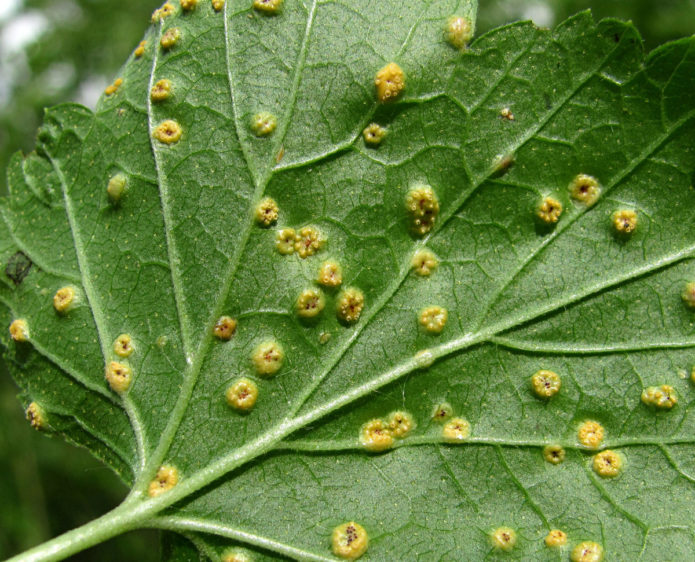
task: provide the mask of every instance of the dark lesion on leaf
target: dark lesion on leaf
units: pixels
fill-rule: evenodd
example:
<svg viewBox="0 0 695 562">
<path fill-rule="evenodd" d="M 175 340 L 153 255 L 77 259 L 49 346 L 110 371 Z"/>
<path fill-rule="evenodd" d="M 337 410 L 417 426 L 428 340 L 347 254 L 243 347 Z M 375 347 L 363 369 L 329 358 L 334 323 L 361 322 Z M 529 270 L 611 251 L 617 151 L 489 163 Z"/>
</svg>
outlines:
<svg viewBox="0 0 695 562">
<path fill-rule="evenodd" d="M 30 258 L 21 251 L 18 251 L 9 258 L 5 269 L 5 273 L 9 279 L 11 279 L 16 286 L 20 285 L 29 273 L 33 264 Z"/>
</svg>

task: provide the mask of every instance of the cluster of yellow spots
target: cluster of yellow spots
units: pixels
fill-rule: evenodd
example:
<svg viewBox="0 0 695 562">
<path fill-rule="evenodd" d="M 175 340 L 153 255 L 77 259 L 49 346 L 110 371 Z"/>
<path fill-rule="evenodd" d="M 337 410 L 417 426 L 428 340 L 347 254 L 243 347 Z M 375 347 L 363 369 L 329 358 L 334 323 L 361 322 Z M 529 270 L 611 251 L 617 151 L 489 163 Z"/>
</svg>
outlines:
<svg viewBox="0 0 695 562">
<path fill-rule="evenodd" d="M 298 297 L 296 303 L 297 314 L 303 318 L 314 318 L 322 312 L 325 306 L 325 299 L 321 290 L 313 288 L 309 288 L 302 291 Z"/>
<path fill-rule="evenodd" d="M 362 132 L 365 143 L 369 146 L 375 147 L 380 145 L 383 140 L 387 134 L 387 130 L 383 127 L 375 123 L 371 123 Z"/>
<path fill-rule="evenodd" d="M 439 201 L 434 191 L 430 185 L 420 184 L 412 188 L 408 193 L 406 197 L 406 208 L 410 215 L 411 221 L 411 228 L 416 234 L 421 236 L 426 234 L 432 230 L 439 213 Z"/>
<path fill-rule="evenodd" d="M 531 383 L 534 393 L 540 398 L 550 398 L 557 394 L 561 387 L 561 379 L 555 372 L 547 370 L 538 370 L 531 378 Z"/>
<path fill-rule="evenodd" d="M 574 547 L 569 558 L 573 562 L 601 562 L 603 559 L 603 547 L 597 543 L 589 541 L 585 541 Z"/>
<path fill-rule="evenodd" d="M 20 318 L 12 321 L 9 327 L 9 332 L 12 339 L 16 342 L 25 342 L 29 341 L 30 337 L 29 329 L 28 324 L 26 320 Z"/>
<path fill-rule="evenodd" d="M 360 444 L 367 450 L 373 452 L 378 452 L 386 450 L 392 447 L 394 442 L 394 438 L 405 438 L 415 426 L 412 415 L 404 411 L 397 411 L 390 414 L 387 420 L 377 419 L 371 420 L 362 426 L 360 433 Z"/>
<path fill-rule="evenodd" d="M 594 449 L 598 448 L 604 439 L 605 431 L 602 425 L 595 421 L 588 420 L 584 422 L 579 426 L 577 436 L 579 443 L 589 448 Z"/>
<path fill-rule="evenodd" d="M 127 358 L 133 353 L 134 349 L 132 338 L 129 334 L 123 333 L 116 338 L 113 343 L 113 351 L 118 357 L 123 358 Z"/>
<path fill-rule="evenodd" d="M 364 294 L 360 289 L 353 287 L 348 287 L 338 295 L 336 303 L 336 313 L 339 320 L 348 324 L 352 324 L 358 321 L 360 317 L 365 304 L 365 299 Z"/>
<path fill-rule="evenodd" d="M 630 235 L 636 230 L 638 223 L 638 216 L 635 210 L 624 209 L 622 210 L 615 211 L 612 216 L 612 225 L 618 235 Z"/>
<path fill-rule="evenodd" d="M 150 97 L 153 102 L 161 102 L 166 100 L 170 97 L 171 93 L 172 85 L 171 81 L 167 79 L 159 79 L 152 87 L 150 93 Z"/>
<path fill-rule="evenodd" d="M 113 94 L 119 89 L 123 82 L 123 79 L 119 77 L 110 85 L 105 88 L 104 93 L 107 95 L 111 95 Z"/>
<path fill-rule="evenodd" d="M 688 282 L 685 286 L 683 291 L 681 295 L 683 301 L 686 306 L 691 309 L 695 309 L 695 282 Z"/>
<path fill-rule="evenodd" d="M 440 334 L 443 330 L 447 322 L 448 316 L 447 310 L 439 306 L 430 306 L 420 311 L 419 316 L 419 323 L 428 333 L 435 334 Z"/>
<path fill-rule="evenodd" d="M 213 327 L 213 335 L 220 340 L 227 341 L 231 339 L 235 333 L 237 328 L 237 322 L 234 318 L 224 315 L 218 319 Z"/>
<path fill-rule="evenodd" d="M 154 138 L 160 142 L 166 144 L 172 144 L 178 142 L 181 138 L 182 134 L 182 130 L 180 126 L 176 121 L 170 119 L 162 122 L 156 127 L 153 133 Z"/>
<path fill-rule="evenodd" d="M 75 288 L 71 286 L 66 286 L 57 290 L 53 298 L 53 306 L 57 313 L 61 314 L 65 314 L 71 310 L 77 304 L 78 298 L 77 293 Z"/>
<path fill-rule="evenodd" d="M 252 362 L 258 375 L 263 376 L 271 376 L 278 372 L 282 366 L 284 361 L 284 352 L 279 343 L 274 340 L 268 340 L 257 345 L 254 349 L 251 356 Z"/>
<path fill-rule="evenodd" d="M 561 202 L 555 198 L 547 195 L 540 203 L 536 211 L 536 215 L 541 222 L 550 225 L 558 222 L 563 211 L 563 206 Z"/>
<path fill-rule="evenodd" d="M 509 121 L 514 121 L 515 117 L 513 113 L 510 108 L 506 107 L 505 107 L 500 110 L 500 117 Z"/>
<path fill-rule="evenodd" d="M 595 455 L 593 459 L 593 470 L 600 476 L 606 478 L 612 478 L 618 476 L 621 471 L 623 463 L 622 458 L 619 454 L 611 450 L 605 450 Z"/>
<path fill-rule="evenodd" d="M 277 14 L 280 10 L 282 6 L 284 0 L 253 0 L 253 8 L 262 13 L 268 15 L 273 15 Z"/>
<path fill-rule="evenodd" d="M 417 275 L 422 276 L 428 276 L 437 268 L 439 263 L 437 258 L 433 252 L 425 248 L 423 248 L 416 251 L 411 261 L 412 268 Z"/>
<path fill-rule="evenodd" d="M 138 58 L 142 57 L 144 55 L 147 43 L 147 41 L 146 40 L 142 40 L 137 47 L 134 52 L 134 57 Z"/>
<path fill-rule="evenodd" d="M 362 526 L 355 522 L 351 521 L 340 525 L 334 528 L 332 535 L 332 547 L 333 553 L 337 556 L 347 560 L 355 560 L 362 556 L 366 551 L 368 547 L 368 535 L 366 531 Z"/>
<path fill-rule="evenodd" d="M 126 364 L 114 361 L 112 361 L 107 364 L 105 371 L 105 377 L 111 389 L 118 393 L 122 393 L 128 390 L 132 382 L 133 374 L 132 369 Z"/>
<path fill-rule="evenodd" d="M 266 111 L 262 111 L 254 115 L 251 122 L 251 128 L 255 135 L 259 137 L 264 137 L 273 133 L 277 126 L 277 118 L 273 114 Z"/>
<path fill-rule="evenodd" d="M 445 441 L 451 443 L 461 443 L 468 439 L 471 433 L 471 424 L 465 418 L 456 417 L 445 423 L 442 429 L 442 436 Z"/>
<path fill-rule="evenodd" d="M 250 410 L 256 403 L 258 396 L 258 387 L 253 381 L 247 378 L 240 378 L 233 383 L 226 391 L 225 395 L 228 405 L 239 411 L 245 412 Z"/>
<path fill-rule="evenodd" d="M 222 10 L 224 8 L 225 0 L 212 0 L 212 5 L 214 10 L 218 12 Z"/>
<path fill-rule="evenodd" d="M 432 420 L 438 423 L 443 423 L 447 421 L 453 414 L 453 408 L 449 403 L 445 402 L 436 406 L 433 412 L 432 416 Z"/>
<path fill-rule="evenodd" d="M 405 77 L 403 71 L 397 63 L 391 62 L 379 70 L 376 74 L 374 82 L 376 89 L 377 99 L 383 103 L 391 101 L 398 97 L 405 88 Z"/>
<path fill-rule="evenodd" d="M 235 548 L 224 551 L 221 556 L 221 562 L 252 562 L 251 556 L 245 551 Z"/>
<path fill-rule="evenodd" d="M 119 173 L 111 177 L 107 185 L 107 196 L 113 204 L 117 204 L 121 199 L 127 188 L 127 177 L 123 174 Z"/>
<path fill-rule="evenodd" d="M 195 9 L 197 5 L 198 0 L 180 0 L 180 4 L 182 9 L 185 11 L 191 11 Z"/>
<path fill-rule="evenodd" d="M 556 465 L 560 464 L 564 461 L 566 454 L 565 449 L 560 445 L 554 444 L 545 446 L 543 450 L 543 456 L 547 463 Z"/>
<path fill-rule="evenodd" d="M 336 287 L 341 285 L 342 281 L 342 269 L 339 263 L 333 260 L 327 260 L 320 266 L 317 279 L 318 283 L 327 287 Z"/>
<path fill-rule="evenodd" d="M 644 404 L 661 409 L 671 409 L 677 404 L 678 400 L 675 390 L 671 385 L 662 385 L 660 386 L 653 386 L 645 388 L 642 392 L 641 399 Z"/>
<path fill-rule="evenodd" d="M 457 49 L 462 50 L 466 48 L 472 37 L 473 33 L 472 25 L 470 19 L 464 17 L 452 15 L 447 20 L 444 31 L 446 40 Z"/>
<path fill-rule="evenodd" d="M 596 203 L 601 193 L 601 188 L 597 179 L 589 175 L 583 174 L 578 174 L 572 181 L 569 186 L 570 195 L 572 199 L 587 206 L 590 206 Z"/>
<path fill-rule="evenodd" d="M 25 416 L 27 420 L 34 429 L 41 430 L 45 428 L 47 422 L 47 418 L 46 414 L 44 410 L 39 404 L 35 402 L 31 402 L 28 406 L 25 411 Z"/>
<path fill-rule="evenodd" d="M 167 30 L 162 36 L 160 40 L 160 44 L 163 49 L 168 50 L 172 49 L 178 42 L 181 37 L 181 32 L 179 28 L 174 27 Z"/>
<path fill-rule="evenodd" d="M 285 228 L 278 231 L 276 237 L 276 248 L 279 253 L 283 255 L 288 255 L 293 253 L 295 248 L 295 243 L 296 233 L 294 229 L 290 228 Z"/>
<path fill-rule="evenodd" d="M 167 2 L 160 8 L 154 11 L 151 19 L 152 23 L 156 23 L 160 21 L 164 18 L 169 16 L 175 13 L 175 8 L 171 3 Z"/>
<path fill-rule="evenodd" d="M 567 537 L 566 533 L 561 530 L 557 529 L 551 529 L 547 535 L 544 540 L 546 546 L 552 548 L 565 546 L 567 542 Z"/>
<path fill-rule="evenodd" d="M 491 536 L 491 540 L 494 548 L 503 551 L 509 551 L 513 549 L 517 541 L 517 536 L 515 530 L 509 527 L 499 527 L 492 532 Z"/>
<path fill-rule="evenodd" d="M 324 246 L 324 240 L 319 230 L 312 226 L 305 226 L 297 232 L 291 228 L 285 228 L 278 231 L 276 237 L 276 248 L 278 252 L 284 255 L 289 255 L 296 251 L 300 258 L 304 259 L 318 252 Z"/>
<path fill-rule="evenodd" d="M 279 208 L 275 200 L 269 197 L 265 197 L 256 206 L 254 215 L 257 223 L 263 227 L 267 227 L 276 222 L 279 216 Z"/>
<path fill-rule="evenodd" d="M 154 479 L 150 483 L 148 489 L 148 495 L 151 497 L 156 497 L 170 490 L 176 486 L 179 480 L 179 474 L 176 467 L 169 465 L 163 465 L 158 470 Z"/>
</svg>

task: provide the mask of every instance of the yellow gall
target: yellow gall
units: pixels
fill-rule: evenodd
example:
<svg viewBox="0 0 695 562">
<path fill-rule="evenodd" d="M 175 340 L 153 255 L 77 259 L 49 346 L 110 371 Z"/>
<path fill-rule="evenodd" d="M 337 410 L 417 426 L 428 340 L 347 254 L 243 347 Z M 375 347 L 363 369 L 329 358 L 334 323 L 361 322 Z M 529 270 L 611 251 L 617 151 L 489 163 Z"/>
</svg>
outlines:
<svg viewBox="0 0 695 562">
<path fill-rule="evenodd" d="M 585 541 L 574 547 L 569 558 L 573 562 L 601 562 L 603 559 L 603 547 L 597 543 L 589 541 Z"/>
<path fill-rule="evenodd" d="M 279 209 L 275 200 L 269 197 L 265 197 L 256 206 L 254 214 L 256 222 L 263 227 L 267 227 L 277 221 L 279 214 Z"/>
<path fill-rule="evenodd" d="M 195 9 L 197 5 L 198 0 L 180 0 L 180 4 L 182 9 L 185 11 L 191 11 Z"/>
<path fill-rule="evenodd" d="M 181 37 L 181 32 L 178 28 L 174 27 L 167 30 L 162 36 L 160 40 L 160 44 L 163 49 L 168 50 L 172 49 L 179 41 Z"/>
<path fill-rule="evenodd" d="M 398 64 L 391 62 L 378 71 L 375 77 L 374 83 L 376 88 L 377 99 L 383 103 L 391 101 L 398 97 L 405 88 L 405 79 L 403 71 Z"/>
<path fill-rule="evenodd" d="M 596 203 L 601 193 L 601 188 L 597 179 L 591 176 L 584 174 L 578 174 L 569 185 L 569 190 L 571 198 L 580 203 L 590 206 Z"/>
<path fill-rule="evenodd" d="M 34 429 L 40 430 L 45 428 L 47 423 L 46 417 L 47 418 L 46 414 L 44 410 L 39 404 L 35 402 L 31 402 L 28 406 L 25 411 L 25 416 L 27 420 Z"/>
<path fill-rule="evenodd" d="M 369 146 L 375 147 L 380 144 L 387 134 L 387 130 L 376 123 L 371 123 L 362 132 L 365 143 Z"/>
<path fill-rule="evenodd" d="M 358 321 L 365 304 L 365 299 L 364 294 L 359 288 L 349 287 L 342 291 L 338 296 L 336 304 L 336 312 L 338 319 L 344 322 L 352 324 Z"/>
<path fill-rule="evenodd" d="M 446 324 L 448 318 L 448 314 L 447 310 L 439 306 L 431 306 L 422 310 L 419 315 L 419 324 L 429 333 L 436 334 L 440 334 L 443 330 Z"/>
<path fill-rule="evenodd" d="M 221 316 L 216 322 L 213 328 L 213 335 L 217 338 L 223 341 L 227 341 L 231 339 L 235 333 L 237 328 L 237 322 L 235 319 L 228 316 Z"/>
<path fill-rule="evenodd" d="M 566 545 L 567 541 L 567 537 L 566 533 L 558 529 L 554 529 L 549 531 L 544 540 L 545 544 L 550 548 L 557 547 L 561 547 Z"/>
<path fill-rule="evenodd" d="M 469 422 L 462 418 L 453 418 L 444 425 L 442 432 L 443 439 L 450 443 L 457 443 L 465 441 L 471 435 L 471 426 Z"/>
<path fill-rule="evenodd" d="M 540 370 L 531 377 L 531 383 L 534 393 L 540 398 L 549 398 L 558 393 L 561 387 L 561 379 L 555 372 L 547 370 Z"/>
<path fill-rule="evenodd" d="M 273 133 L 277 125 L 277 120 L 275 116 L 269 112 L 263 111 L 252 116 L 251 128 L 255 135 L 259 137 L 264 137 Z"/>
<path fill-rule="evenodd" d="M 437 267 L 439 262 L 434 253 L 427 249 L 419 249 L 413 256 L 411 263 L 413 269 L 416 274 L 420 276 L 429 276 Z"/>
<path fill-rule="evenodd" d="M 218 12 L 222 10 L 224 8 L 225 0 L 212 0 L 212 5 L 214 10 Z"/>
<path fill-rule="evenodd" d="M 261 343 L 255 347 L 252 353 L 251 358 L 257 374 L 264 376 L 271 376 L 278 372 L 283 365 L 284 357 L 284 352 L 281 346 L 275 340 L 269 340 Z"/>
<path fill-rule="evenodd" d="M 119 202 L 122 197 L 127 189 L 127 179 L 125 175 L 119 173 L 111 177 L 107 185 L 107 194 L 111 202 L 115 204 Z"/>
<path fill-rule="evenodd" d="M 55 311 L 61 314 L 66 313 L 73 308 L 77 301 L 77 294 L 75 288 L 71 286 L 66 286 L 57 290 L 53 298 L 53 304 Z"/>
<path fill-rule="evenodd" d="M 430 349 L 424 349 L 419 351 L 415 354 L 413 359 L 415 363 L 416 367 L 421 369 L 430 367 L 434 362 L 435 357 Z"/>
<path fill-rule="evenodd" d="M 317 279 L 318 283 L 327 287 L 338 287 L 342 282 L 342 268 L 336 261 L 328 260 L 323 263 L 320 267 Z"/>
<path fill-rule="evenodd" d="M 606 478 L 610 478 L 618 476 L 621 471 L 623 462 L 621 456 L 617 453 L 611 450 L 606 450 L 594 455 L 592 464 L 594 472 L 600 476 Z"/>
<path fill-rule="evenodd" d="M 113 344 L 113 351 L 118 357 L 125 358 L 129 357 L 133 353 L 134 349 L 132 339 L 130 335 L 125 333 L 119 335 L 115 340 Z"/>
<path fill-rule="evenodd" d="M 695 282 L 688 282 L 685 287 L 681 295 L 683 301 L 686 306 L 691 309 L 695 309 Z"/>
<path fill-rule="evenodd" d="M 611 219 L 614 230 L 619 235 L 628 235 L 633 233 L 637 227 L 638 221 L 637 213 L 633 210 L 619 210 L 614 212 Z"/>
<path fill-rule="evenodd" d="M 500 110 L 500 117 L 509 121 L 514 121 L 515 117 L 513 113 L 510 108 L 506 107 L 505 107 Z"/>
<path fill-rule="evenodd" d="M 579 442 L 586 447 L 594 449 L 599 447 L 603 440 L 605 432 L 604 428 L 600 423 L 593 421 L 584 421 L 579 427 L 577 435 Z"/>
<path fill-rule="evenodd" d="M 165 144 L 172 144 L 178 142 L 182 135 L 182 130 L 179 124 L 173 120 L 165 120 L 156 127 L 153 135 L 155 139 Z"/>
<path fill-rule="evenodd" d="M 543 456 L 546 462 L 556 465 L 561 464 L 565 459 L 566 454 L 565 450 L 562 446 L 555 444 L 545 446 L 543 450 Z"/>
<path fill-rule="evenodd" d="M 671 385 L 662 385 L 660 386 L 653 386 L 645 388 L 642 392 L 641 399 L 643 403 L 649 406 L 653 406 L 660 409 L 671 409 L 677 404 L 678 400 L 675 390 Z"/>
<path fill-rule="evenodd" d="M 363 447 L 369 451 L 376 452 L 383 451 L 392 447 L 394 440 L 392 432 L 386 424 L 380 419 L 374 419 L 363 425 L 360 431 L 360 442 Z"/>
<path fill-rule="evenodd" d="M 276 248 L 279 253 L 283 255 L 288 255 L 294 253 L 295 245 L 296 233 L 294 229 L 290 228 L 286 228 L 278 231 L 276 237 Z"/>
<path fill-rule="evenodd" d="M 563 211 L 563 206 L 560 201 L 552 197 L 548 196 L 543 199 L 537 208 L 536 213 L 537 218 L 544 223 L 550 225 L 558 222 Z"/>
<path fill-rule="evenodd" d="M 473 32 L 471 22 L 468 18 L 452 15 L 447 20 L 445 28 L 445 38 L 451 45 L 460 50 L 464 50 L 472 38 Z"/>
<path fill-rule="evenodd" d="M 296 301 L 296 310 L 298 315 L 303 318 L 314 318 L 321 313 L 325 306 L 325 299 L 323 293 L 317 289 L 310 288 L 302 291 Z"/>
<path fill-rule="evenodd" d="M 119 89 L 123 82 L 122 78 L 117 78 L 112 84 L 105 88 L 104 93 L 107 95 L 111 95 L 113 94 Z"/>
<path fill-rule="evenodd" d="M 246 552 L 236 548 L 224 550 L 220 558 L 221 562 L 252 562 L 251 556 Z"/>
<path fill-rule="evenodd" d="M 305 258 L 315 254 L 317 252 L 322 248 L 324 241 L 321 236 L 321 234 L 314 226 L 306 226 L 299 230 L 295 237 L 294 248 L 300 258 Z"/>
<path fill-rule="evenodd" d="M 134 52 L 134 57 L 138 58 L 142 57 L 144 55 L 147 43 L 147 41 L 146 40 L 142 40 L 137 47 Z"/>
<path fill-rule="evenodd" d="M 332 549 L 334 554 L 339 557 L 348 560 L 355 560 L 362 556 L 366 551 L 368 547 L 368 535 L 365 529 L 357 523 L 353 521 L 338 526 L 333 530 L 332 537 Z"/>
<path fill-rule="evenodd" d="M 324 345 L 330 341 L 331 337 L 331 333 L 327 332 L 321 332 L 318 339 L 320 344 Z"/>
<path fill-rule="evenodd" d="M 277 14 L 280 10 L 283 4 L 283 0 L 253 0 L 253 8 L 260 12 L 268 15 L 272 15 Z"/>
<path fill-rule="evenodd" d="M 228 405 L 240 411 L 249 411 L 255 404 L 258 397 L 258 389 L 256 384 L 252 381 L 246 378 L 241 378 L 233 383 L 226 391 L 225 396 Z"/>
<path fill-rule="evenodd" d="M 491 538 L 493 547 L 499 550 L 510 551 L 516 545 L 517 537 L 515 530 L 508 527 L 499 527 L 493 531 Z"/>
<path fill-rule="evenodd" d="M 167 79 L 159 79 L 152 87 L 150 93 L 150 97 L 153 102 L 161 102 L 166 100 L 170 97 L 171 93 L 172 85 L 171 81 Z"/>
<path fill-rule="evenodd" d="M 177 485 L 179 478 L 178 470 L 174 466 L 168 465 L 163 465 L 158 470 L 154 479 L 150 483 L 148 489 L 148 495 L 151 497 L 156 497 L 172 489 Z"/>
<path fill-rule="evenodd" d="M 156 23 L 160 21 L 164 18 L 169 16 L 175 13 L 175 8 L 171 3 L 167 2 L 160 8 L 154 11 L 151 19 L 152 23 Z"/>
<path fill-rule="evenodd" d="M 416 234 L 421 236 L 431 231 L 434 225 L 440 210 L 438 199 L 434 191 L 429 185 L 419 184 L 410 190 L 406 197 L 406 208 L 410 216 L 412 229 Z"/>
<path fill-rule="evenodd" d="M 128 365 L 113 361 L 107 365 L 105 375 L 107 381 L 111 389 L 119 393 L 125 392 L 131 385 L 133 375 L 132 370 Z"/>
<path fill-rule="evenodd" d="M 12 321 L 9 327 L 9 332 L 12 339 L 16 342 L 28 342 L 30 337 L 28 324 L 25 319 L 16 319 Z"/>
<path fill-rule="evenodd" d="M 415 426 L 414 419 L 410 413 L 403 411 L 397 411 L 390 414 L 387 421 L 389 430 L 390 430 L 392 435 L 397 438 L 403 438 L 407 436 Z"/>
<path fill-rule="evenodd" d="M 449 403 L 445 402 L 437 405 L 434 409 L 432 416 L 432 420 L 438 423 L 443 423 L 449 419 L 453 414 L 453 408 Z"/>
</svg>

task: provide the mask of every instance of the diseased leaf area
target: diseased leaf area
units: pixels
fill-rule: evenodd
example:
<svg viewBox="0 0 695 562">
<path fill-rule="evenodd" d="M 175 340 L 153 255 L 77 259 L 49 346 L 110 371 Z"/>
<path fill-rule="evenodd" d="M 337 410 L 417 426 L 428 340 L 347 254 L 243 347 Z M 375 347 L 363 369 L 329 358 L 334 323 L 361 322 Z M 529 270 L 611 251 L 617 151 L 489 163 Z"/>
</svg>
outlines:
<svg viewBox="0 0 695 562">
<path fill-rule="evenodd" d="M 170 529 L 164 552 L 169 559 L 224 558 L 328 560 L 338 556 L 378 560 L 596 560 L 602 551 L 609 560 L 689 559 L 695 547 L 695 428 L 694 405 L 695 282 L 695 191 L 695 41 L 682 39 L 644 56 L 634 27 L 581 14 L 548 32 L 522 22 L 487 33 L 463 51 L 450 43 L 452 15 L 475 17 L 471 7 L 461 2 L 264 2 L 199 0 L 161 13 L 94 113 L 71 104 L 49 110 L 34 154 L 14 158 L 8 174 L 12 194 L 2 204 L 2 313 L 5 326 L 6 357 L 36 426 L 88 447 L 132 485 L 129 525 Z"/>
</svg>

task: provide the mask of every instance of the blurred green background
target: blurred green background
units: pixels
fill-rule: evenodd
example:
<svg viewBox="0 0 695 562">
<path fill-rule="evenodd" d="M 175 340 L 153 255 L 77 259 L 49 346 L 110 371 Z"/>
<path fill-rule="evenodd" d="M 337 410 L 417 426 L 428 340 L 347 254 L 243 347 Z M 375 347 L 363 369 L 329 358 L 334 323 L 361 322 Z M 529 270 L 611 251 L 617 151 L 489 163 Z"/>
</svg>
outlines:
<svg viewBox="0 0 695 562">
<path fill-rule="evenodd" d="M 0 0 L 0 193 L 5 191 L 5 168 L 10 155 L 17 150 L 31 151 L 44 107 L 67 101 L 77 101 L 91 107 L 140 39 L 149 23 L 149 15 L 163 0 Z M 0 369 L 0 474 L 5 475 L 0 480 L 0 558 L 5 558 L 88 521 L 117 505 L 127 490 L 117 477 L 85 451 L 73 448 L 57 439 L 48 439 L 31 430 L 15 397 L 16 389 L 5 371 Z M 591 7 L 597 17 L 615 17 L 632 20 L 643 35 L 647 51 L 666 41 L 695 33 L 695 0 L 480 0 L 478 34 L 498 25 L 522 19 L 532 19 L 540 26 L 551 27 L 575 12 Z M 142 532 L 129 534 L 76 556 L 73 560 L 140 561 L 158 560 L 155 533 Z"/>
</svg>

